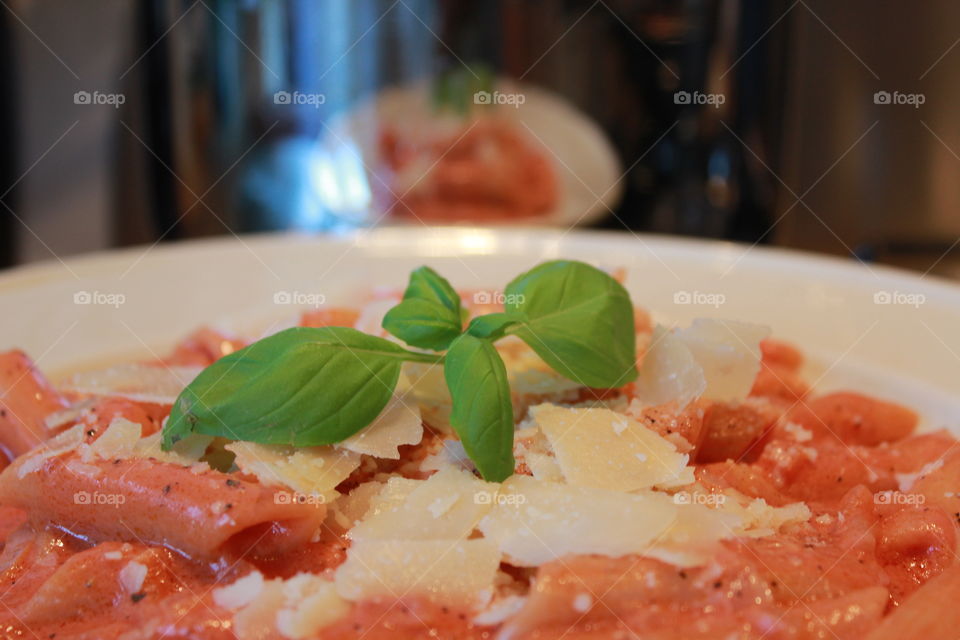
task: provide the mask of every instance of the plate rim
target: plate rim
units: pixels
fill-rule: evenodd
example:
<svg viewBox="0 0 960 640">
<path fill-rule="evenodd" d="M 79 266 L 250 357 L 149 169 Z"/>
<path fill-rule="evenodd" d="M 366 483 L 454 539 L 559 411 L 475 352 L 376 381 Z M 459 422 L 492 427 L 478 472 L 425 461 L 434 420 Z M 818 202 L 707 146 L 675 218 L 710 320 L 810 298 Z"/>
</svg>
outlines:
<svg viewBox="0 0 960 640">
<path fill-rule="evenodd" d="M 121 263 L 132 256 L 143 255 L 138 264 L 168 257 L 187 251 L 242 249 L 247 245 L 281 242 L 355 244 L 374 235 L 374 241 L 390 243 L 391 237 L 412 236 L 421 237 L 425 230 L 457 237 L 480 233 L 508 236 L 513 240 L 543 246 L 560 241 L 575 243 L 579 241 L 609 241 L 624 247 L 634 243 L 655 254 L 657 248 L 703 255 L 720 255 L 724 252 L 741 251 L 737 262 L 764 262 L 805 267 L 809 270 L 829 270 L 860 281 L 876 274 L 878 287 L 886 280 L 902 282 L 945 296 L 960 296 L 960 283 L 936 274 L 924 274 L 901 267 L 858 262 L 850 258 L 798 249 L 714 239 L 605 229 L 568 229 L 544 228 L 533 225 L 498 225 L 484 226 L 462 225 L 384 225 L 379 227 L 332 234 L 322 234 L 285 231 L 198 237 L 151 244 L 141 244 L 42 260 L 0 270 L 0 294 L 72 277 L 67 267 L 82 270 Z M 960 297 L 953 301 L 960 310 Z M 497 255 L 496 249 L 487 255 Z M 394 246 L 403 246 L 397 240 Z"/>
</svg>

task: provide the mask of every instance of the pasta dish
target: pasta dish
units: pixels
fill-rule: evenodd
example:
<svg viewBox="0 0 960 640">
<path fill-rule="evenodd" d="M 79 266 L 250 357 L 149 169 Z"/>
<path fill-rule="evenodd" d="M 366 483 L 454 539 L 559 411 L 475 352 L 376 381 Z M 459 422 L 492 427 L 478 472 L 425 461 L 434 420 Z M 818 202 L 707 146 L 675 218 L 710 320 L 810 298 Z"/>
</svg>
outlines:
<svg viewBox="0 0 960 640">
<path fill-rule="evenodd" d="M 19 350 L 0 354 L 0 439 L 5 465 L 0 476 L 0 622 L 4 637 L 54 639 L 376 639 L 416 638 L 577 640 L 591 638 L 695 639 L 956 638 L 960 569 L 955 550 L 960 516 L 960 447 L 946 430 L 919 431 L 915 410 L 856 390 L 822 393 L 805 377 L 803 352 L 746 320 L 702 318 L 684 326 L 660 326 L 626 294 L 619 277 L 571 260 L 539 264 L 499 291 L 458 291 L 431 268 L 415 270 L 406 290 L 377 291 L 355 305 L 306 310 L 284 330 L 243 337 L 201 327 L 160 360 L 118 364 L 52 382 Z"/>
</svg>

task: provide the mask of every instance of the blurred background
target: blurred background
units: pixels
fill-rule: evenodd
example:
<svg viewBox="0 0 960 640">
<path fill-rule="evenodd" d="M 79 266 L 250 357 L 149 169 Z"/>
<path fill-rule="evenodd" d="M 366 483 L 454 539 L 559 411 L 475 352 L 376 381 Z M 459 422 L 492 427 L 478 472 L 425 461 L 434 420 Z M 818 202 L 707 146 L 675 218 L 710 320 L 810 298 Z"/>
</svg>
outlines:
<svg viewBox="0 0 960 640">
<path fill-rule="evenodd" d="M 514 224 L 680 234 L 800 248 L 960 276 L 960 120 L 955 116 L 960 105 L 960 4 L 943 0 L 845 0 L 488 0 L 2 0 L 0 12 L 0 70 L 6 97 L 0 103 L 0 265 L 6 266 L 114 247 L 206 236 L 278 230 L 334 233 L 385 224 Z"/>
</svg>

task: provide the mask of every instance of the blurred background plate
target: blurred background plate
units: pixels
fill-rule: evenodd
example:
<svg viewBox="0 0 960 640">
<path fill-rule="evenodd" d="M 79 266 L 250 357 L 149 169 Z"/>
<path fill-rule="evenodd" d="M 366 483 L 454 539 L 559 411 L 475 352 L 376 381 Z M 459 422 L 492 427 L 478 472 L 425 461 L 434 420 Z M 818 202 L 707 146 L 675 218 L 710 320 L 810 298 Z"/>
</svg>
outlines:
<svg viewBox="0 0 960 640">
<path fill-rule="evenodd" d="M 374 287 L 404 287 L 409 270 L 425 263 L 436 268 L 461 289 L 495 289 L 523 270 L 546 258 L 578 258 L 606 268 L 625 268 L 627 286 L 636 304 L 653 311 L 657 321 L 685 324 L 695 317 L 710 316 L 741 319 L 769 325 L 776 336 L 794 342 L 812 356 L 808 372 L 821 388 L 848 386 L 896 398 L 922 409 L 931 423 L 956 427 L 960 409 L 960 332 L 960 291 L 956 285 L 884 267 L 869 268 L 833 258 L 726 243 L 594 232 L 446 227 L 387 227 L 338 237 L 278 235 L 185 242 L 146 250 L 139 248 L 93 255 L 64 263 L 47 263 L 15 269 L 0 277 L 0 348 L 20 347 L 29 353 L 43 370 L 57 373 L 127 357 L 146 357 L 163 352 L 198 325 L 207 324 L 255 334 L 281 325 L 299 312 L 297 300 L 337 305 L 358 301 Z"/>
<path fill-rule="evenodd" d="M 498 220 L 500 224 L 535 224 L 568 228 L 592 224 L 610 215 L 619 202 L 623 192 L 623 167 L 610 141 L 596 122 L 580 111 L 569 101 L 553 92 L 501 79 L 479 100 L 490 99 L 494 94 L 522 100 L 515 110 L 500 104 L 499 117 L 526 139 L 548 162 L 559 183 L 557 203 L 547 212 L 532 217 Z M 410 87 L 388 89 L 331 124 L 321 146 L 336 157 L 342 152 L 359 153 L 368 169 L 382 163 L 382 154 L 379 133 L 384 126 L 409 131 L 441 130 L 448 126 L 454 138 L 462 127 L 457 118 L 451 122 L 437 115 L 431 87 L 424 82 Z M 402 221 L 404 216 L 389 216 L 390 223 Z M 408 215 L 407 222 L 418 223 L 418 219 Z M 466 220 L 449 220 L 462 223 Z"/>
</svg>

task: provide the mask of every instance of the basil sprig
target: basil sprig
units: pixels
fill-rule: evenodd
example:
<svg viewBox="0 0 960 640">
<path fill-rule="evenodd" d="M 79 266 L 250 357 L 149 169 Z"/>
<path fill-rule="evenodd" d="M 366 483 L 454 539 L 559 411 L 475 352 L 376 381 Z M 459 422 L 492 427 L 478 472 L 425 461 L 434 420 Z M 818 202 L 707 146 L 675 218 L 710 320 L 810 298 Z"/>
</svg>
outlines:
<svg viewBox="0 0 960 640">
<path fill-rule="evenodd" d="M 413 271 L 402 301 L 385 314 L 382 324 L 385 329 L 411 346 L 438 351 L 446 350 L 452 341 L 461 334 L 464 320 L 460 297 L 447 280 L 428 267 L 424 266 Z"/>
<path fill-rule="evenodd" d="M 547 364 L 566 377 L 588 387 L 613 388 L 636 379 L 633 308 L 626 290 L 609 275 L 582 262 L 557 260 L 541 264 L 512 281 L 505 290 L 505 311 L 477 317 L 463 330 L 464 313 L 459 296 L 446 280 L 427 266 L 413 271 L 402 301 L 385 315 L 382 327 L 411 346 L 445 354 L 409 350 L 389 340 L 342 327 L 294 328 L 279 332 L 224 357 L 205 369 L 177 398 L 162 434 L 165 449 L 192 432 L 266 444 L 311 446 L 338 443 L 369 425 L 383 409 L 394 392 L 404 361 L 433 363 L 444 366 L 444 376 L 452 398 L 451 423 L 484 479 L 500 482 L 513 473 L 514 417 L 506 368 L 493 343 L 511 334 L 526 342 Z"/>
</svg>

